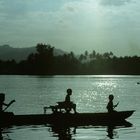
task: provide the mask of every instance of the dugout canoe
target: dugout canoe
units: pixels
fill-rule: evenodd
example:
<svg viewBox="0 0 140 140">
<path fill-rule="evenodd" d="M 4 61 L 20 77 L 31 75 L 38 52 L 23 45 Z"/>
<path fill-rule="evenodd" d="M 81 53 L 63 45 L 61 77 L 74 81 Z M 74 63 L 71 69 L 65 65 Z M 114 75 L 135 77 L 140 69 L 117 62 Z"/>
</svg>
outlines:
<svg viewBox="0 0 140 140">
<path fill-rule="evenodd" d="M 134 110 L 130 110 L 128 111 L 122 111 L 110 113 L 105 112 L 99 113 L 78 113 L 74 114 L 70 113 L 60 113 L 44 114 L 36 114 L 18 115 L 14 115 L 13 113 L 9 112 L 5 112 L 2 114 L 0 114 L 0 126 L 11 125 L 30 125 L 43 124 L 66 125 L 66 124 L 72 126 L 92 125 L 105 125 L 114 124 L 118 124 L 122 122 L 129 117 L 134 113 Z"/>
</svg>

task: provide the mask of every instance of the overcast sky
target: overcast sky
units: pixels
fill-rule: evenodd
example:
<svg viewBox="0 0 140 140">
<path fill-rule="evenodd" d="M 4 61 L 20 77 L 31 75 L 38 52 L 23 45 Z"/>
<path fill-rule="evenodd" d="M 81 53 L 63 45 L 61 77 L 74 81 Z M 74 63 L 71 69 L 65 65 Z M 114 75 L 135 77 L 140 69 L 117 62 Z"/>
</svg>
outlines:
<svg viewBox="0 0 140 140">
<path fill-rule="evenodd" d="M 54 46 L 54 47 L 62 49 L 66 51 L 72 51 L 76 53 L 82 53 L 86 50 L 90 51 L 94 50 L 101 53 L 106 52 L 112 51 L 116 55 L 140 55 L 140 0 L 0 0 L 0 45 L 7 44 L 16 47 L 29 47 L 34 46 L 38 43 L 48 43 Z"/>
</svg>

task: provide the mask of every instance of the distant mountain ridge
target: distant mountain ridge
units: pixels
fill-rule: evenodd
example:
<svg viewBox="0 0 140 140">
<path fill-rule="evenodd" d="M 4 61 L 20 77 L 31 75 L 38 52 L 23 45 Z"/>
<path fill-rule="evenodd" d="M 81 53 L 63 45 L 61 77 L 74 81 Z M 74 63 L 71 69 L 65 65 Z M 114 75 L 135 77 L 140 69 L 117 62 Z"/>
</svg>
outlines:
<svg viewBox="0 0 140 140">
<path fill-rule="evenodd" d="M 18 62 L 22 60 L 23 60 L 27 59 L 28 55 L 32 53 L 36 53 L 36 48 L 34 47 L 18 48 L 11 47 L 10 45 L 4 45 L 0 46 L 0 60 L 11 60 L 13 59 L 17 61 Z M 56 56 L 65 54 L 67 52 L 62 51 L 64 50 L 58 49 L 55 48 L 54 51 L 54 55 Z"/>
</svg>

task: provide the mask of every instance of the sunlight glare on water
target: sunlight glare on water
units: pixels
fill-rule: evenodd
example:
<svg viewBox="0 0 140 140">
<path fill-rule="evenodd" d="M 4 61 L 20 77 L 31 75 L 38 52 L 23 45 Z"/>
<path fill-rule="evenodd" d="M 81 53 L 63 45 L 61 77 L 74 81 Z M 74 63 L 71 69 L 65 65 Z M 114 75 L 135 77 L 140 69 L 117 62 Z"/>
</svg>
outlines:
<svg viewBox="0 0 140 140">
<path fill-rule="evenodd" d="M 105 110 L 105 106 L 108 100 L 108 95 L 110 94 L 114 94 L 115 96 L 115 94 L 118 96 L 114 97 L 117 99 L 120 97 L 117 95 L 117 93 L 118 84 L 116 80 L 110 79 L 107 80 L 103 78 L 89 78 L 87 81 L 88 88 L 84 90 L 80 91 L 80 94 L 79 92 L 76 102 L 77 100 L 77 105 L 82 107 L 80 109 L 81 111 L 85 111 L 81 109 L 84 108 L 88 108 L 88 112 L 89 110 L 92 111 L 101 111 Z"/>
</svg>

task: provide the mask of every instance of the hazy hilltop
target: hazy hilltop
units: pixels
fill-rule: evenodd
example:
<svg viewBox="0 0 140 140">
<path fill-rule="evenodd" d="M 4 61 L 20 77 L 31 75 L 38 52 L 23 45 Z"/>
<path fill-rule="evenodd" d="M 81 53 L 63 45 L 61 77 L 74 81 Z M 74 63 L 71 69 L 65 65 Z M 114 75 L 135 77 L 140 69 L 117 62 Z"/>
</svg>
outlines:
<svg viewBox="0 0 140 140">
<path fill-rule="evenodd" d="M 15 59 L 17 61 L 23 60 L 27 59 L 28 55 L 32 53 L 35 53 L 36 51 L 36 47 L 32 47 L 18 48 L 12 47 L 9 45 L 3 45 L 1 46 L 0 47 L 0 60 L 8 60 Z M 64 50 L 56 49 L 55 47 L 54 51 L 54 55 L 56 56 L 58 55 L 62 55 L 66 53 L 67 52 L 62 51 Z"/>
</svg>

